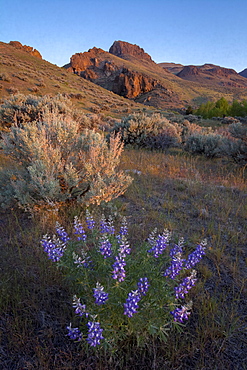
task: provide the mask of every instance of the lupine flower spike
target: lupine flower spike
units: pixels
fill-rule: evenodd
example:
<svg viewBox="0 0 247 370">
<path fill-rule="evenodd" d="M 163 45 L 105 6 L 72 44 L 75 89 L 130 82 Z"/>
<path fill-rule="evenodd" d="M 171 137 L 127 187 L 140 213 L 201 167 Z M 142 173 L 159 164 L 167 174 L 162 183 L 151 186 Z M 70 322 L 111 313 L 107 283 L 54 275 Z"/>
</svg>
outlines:
<svg viewBox="0 0 247 370">
<path fill-rule="evenodd" d="M 105 259 L 112 256 L 112 245 L 108 239 L 107 235 L 103 235 L 100 241 L 99 252 L 103 255 L 104 259 Z"/>
<path fill-rule="evenodd" d="M 135 312 L 136 314 L 138 307 L 139 309 L 138 302 L 140 301 L 141 297 L 139 290 L 134 290 L 136 291 L 131 291 L 128 295 L 128 297 L 126 301 L 126 303 L 124 303 L 124 315 L 127 315 L 128 317 L 132 317 Z"/>
<path fill-rule="evenodd" d="M 115 257 L 115 261 L 113 265 L 112 264 L 113 270 L 112 274 L 113 279 L 117 279 L 120 282 L 124 281 L 126 275 L 124 267 L 127 264 L 121 255 Z"/>
<path fill-rule="evenodd" d="M 93 218 L 87 208 L 86 213 L 86 222 L 88 229 L 93 229 L 95 225 L 95 222 Z"/>
<path fill-rule="evenodd" d="M 172 248 L 171 249 L 169 254 L 171 258 L 176 257 L 176 256 L 179 252 L 181 256 L 183 252 L 184 238 L 180 238 L 178 244 L 176 245 Z"/>
<path fill-rule="evenodd" d="M 122 224 L 120 228 L 119 234 L 123 236 L 123 235 L 127 235 L 128 231 L 127 222 L 126 217 L 123 217 L 122 222 Z"/>
<path fill-rule="evenodd" d="M 174 288 L 175 294 L 177 299 L 181 298 L 184 299 L 184 295 L 188 293 L 188 292 L 195 284 L 197 280 L 196 277 L 196 271 L 194 270 L 192 270 L 192 272 L 190 276 L 189 277 L 185 277 L 182 282 L 179 286 Z"/>
<path fill-rule="evenodd" d="M 95 299 L 95 304 L 100 305 L 105 304 L 108 299 L 108 293 L 104 292 L 104 288 L 101 284 L 97 282 L 96 286 L 97 287 L 93 289 L 94 293 L 93 295 Z"/>
<path fill-rule="evenodd" d="M 103 329 L 100 328 L 100 323 L 98 322 L 93 322 L 89 321 L 87 324 L 89 330 L 88 331 L 88 336 L 86 340 L 87 340 L 90 345 L 91 346 L 95 347 L 98 345 L 100 345 L 100 340 L 105 338 L 102 336 Z"/>
<path fill-rule="evenodd" d="M 126 256 L 130 254 L 131 250 L 130 246 L 125 235 L 118 235 L 117 237 L 119 245 L 119 250 L 118 248 L 119 253 L 119 257 L 120 255 L 123 259 L 127 257 Z"/>
<path fill-rule="evenodd" d="M 164 230 L 164 231 L 161 235 L 160 233 L 154 242 L 153 237 L 153 235 L 150 235 L 148 239 L 149 243 L 150 243 L 151 240 L 151 244 L 152 248 L 148 250 L 149 253 L 153 253 L 154 258 L 158 258 L 163 252 L 166 248 L 169 242 L 171 235 L 171 234 L 168 230 Z"/>
<path fill-rule="evenodd" d="M 78 217 L 76 216 L 75 215 L 74 222 L 74 234 L 77 235 L 77 240 L 80 241 L 85 241 L 86 239 L 86 234 L 82 225 L 79 221 Z"/>
<path fill-rule="evenodd" d="M 57 222 L 56 223 L 56 231 L 58 235 L 63 243 L 67 243 L 68 239 L 69 240 L 71 239 L 69 238 L 67 233 L 63 227 Z"/>
<path fill-rule="evenodd" d="M 80 328 L 72 328 L 71 326 L 71 322 L 69 327 L 68 325 L 67 327 L 68 333 L 67 335 L 71 338 L 69 339 L 81 341 L 82 339 L 82 334 L 80 330 L 78 329 Z"/>
<path fill-rule="evenodd" d="M 174 321 L 177 322 L 183 323 L 184 320 L 188 320 L 188 318 L 191 312 L 188 311 L 191 309 L 191 304 L 189 304 L 185 306 L 181 306 L 181 308 L 177 308 L 173 311 L 169 312 L 173 315 L 174 319 Z"/>
<path fill-rule="evenodd" d="M 41 241 L 41 244 L 44 250 L 47 254 L 49 259 L 50 259 L 54 262 L 58 262 L 61 258 L 63 255 L 66 248 L 66 244 L 61 241 L 61 239 L 57 238 L 54 235 L 52 239 L 48 236 L 46 235 L 44 235 Z"/>
<path fill-rule="evenodd" d="M 82 248 L 81 252 L 81 256 L 79 256 L 74 252 L 73 251 L 72 255 L 74 262 L 74 264 L 78 266 L 76 267 L 80 267 L 82 266 L 86 268 L 88 268 L 89 267 L 91 263 L 90 258 L 84 250 Z"/>
<path fill-rule="evenodd" d="M 207 242 L 208 241 L 204 240 L 197 246 L 196 250 L 189 255 L 185 264 L 185 268 L 188 269 L 194 267 L 201 259 L 204 254 L 205 256 L 205 251 L 207 243 Z"/>
<path fill-rule="evenodd" d="M 183 263 L 185 260 L 180 257 L 182 256 L 179 250 L 176 254 L 173 254 L 173 257 L 170 265 L 166 270 L 164 274 L 164 276 L 169 277 L 172 279 L 173 279 L 179 274 L 182 269 L 183 265 Z"/>
<path fill-rule="evenodd" d="M 145 278 L 140 278 L 139 282 L 137 284 L 138 288 L 138 292 L 142 295 L 146 295 L 147 292 L 149 287 L 149 283 L 147 277 L 143 277 Z"/>
<path fill-rule="evenodd" d="M 88 317 L 89 315 L 89 314 L 86 310 L 86 305 L 81 303 L 80 300 L 81 299 L 76 297 L 78 296 L 74 295 L 73 300 L 73 306 L 75 309 L 75 314 L 80 316 L 84 316 Z"/>
</svg>

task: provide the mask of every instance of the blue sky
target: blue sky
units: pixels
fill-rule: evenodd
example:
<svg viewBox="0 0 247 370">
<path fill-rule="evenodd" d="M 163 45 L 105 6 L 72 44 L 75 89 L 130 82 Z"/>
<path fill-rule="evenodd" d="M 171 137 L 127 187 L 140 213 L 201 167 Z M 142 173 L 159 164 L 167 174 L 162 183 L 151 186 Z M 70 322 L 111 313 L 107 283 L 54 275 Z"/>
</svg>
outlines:
<svg viewBox="0 0 247 370">
<path fill-rule="evenodd" d="M 24 0 L 0 0 L 0 42 L 18 41 L 39 50 L 44 59 L 59 66 L 69 63 L 70 57 L 77 52 L 83 52 L 95 46 L 108 51 L 114 40 L 122 40 L 141 46 L 152 58 L 156 62 L 173 62 L 187 65 L 191 64 L 200 65 L 206 63 L 210 63 L 233 69 L 239 72 L 247 67 L 247 0 L 241 0 L 123 0 Z"/>
</svg>

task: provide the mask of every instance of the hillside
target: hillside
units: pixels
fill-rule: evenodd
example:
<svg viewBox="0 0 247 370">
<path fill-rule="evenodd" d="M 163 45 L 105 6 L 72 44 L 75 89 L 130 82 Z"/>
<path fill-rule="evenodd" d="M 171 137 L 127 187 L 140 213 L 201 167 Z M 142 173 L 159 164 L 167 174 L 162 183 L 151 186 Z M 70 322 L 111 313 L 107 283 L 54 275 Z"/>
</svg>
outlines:
<svg viewBox="0 0 247 370">
<path fill-rule="evenodd" d="M 34 49 L 25 50 L 18 45 L 13 45 L 0 42 L 0 101 L 15 93 L 31 94 L 39 96 L 47 94 L 54 95 L 60 93 L 70 96 L 76 107 L 84 112 L 90 112 L 101 113 L 105 115 L 121 116 L 127 112 L 141 110 L 144 108 L 140 105 L 129 101 L 88 81 L 70 73 L 65 69 L 52 64 L 36 56 L 31 55 L 29 51 Z"/>
<path fill-rule="evenodd" d="M 16 41 L 8 44 L 0 42 L 0 100 L 19 92 L 25 94 L 43 95 L 60 93 L 69 95 L 78 109 L 88 112 L 101 113 L 105 115 L 120 116 L 136 111 L 159 109 L 180 109 L 189 105 L 196 106 L 208 100 L 218 100 L 223 96 L 229 101 L 236 99 L 247 99 L 247 80 L 244 76 L 244 70 L 242 75 L 232 70 L 210 64 L 206 64 L 202 66 L 185 66 L 173 63 L 155 63 L 150 56 L 141 47 L 122 41 L 115 41 L 108 51 L 94 47 L 86 52 L 82 52 L 72 55 L 68 64 L 62 68 L 43 60 L 39 51 Z"/>
<path fill-rule="evenodd" d="M 190 104 L 195 105 L 210 99 L 214 100 L 224 96 L 227 100 L 238 99 L 245 99 L 247 95 L 246 89 L 247 85 L 246 79 L 233 70 L 209 64 L 200 67 L 192 66 L 185 66 L 168 63 L 157 64 L 152 59 L 143 49 L 136 45 L 121 41 L 115 41 L 108 52 L 96 47 L 90 49 L 86 52 L 77 53 L 71 56 L 70 63 L 65 66 L 69 71 L 97 84 L 120 95 L 139 102 L 159 108 L 180 108 Z"/>
</svg>

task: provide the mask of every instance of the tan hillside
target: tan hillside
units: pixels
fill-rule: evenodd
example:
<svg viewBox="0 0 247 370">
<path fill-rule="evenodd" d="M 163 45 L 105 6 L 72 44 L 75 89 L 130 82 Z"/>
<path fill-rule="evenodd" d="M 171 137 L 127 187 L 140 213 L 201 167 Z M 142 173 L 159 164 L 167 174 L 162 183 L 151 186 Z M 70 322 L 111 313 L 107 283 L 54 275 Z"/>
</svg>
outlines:
<svg viewBox="0 0 247 370">
<path fill-rule="evenodd" d="M 6 43 L 0 42 L 0 100 L 7 98 L 12 94 L 18 93 L 29 94 L 40 96 L 48 94 L 52 95 L 59 94 L 66 94 L 71 97 L 77 109 L 87 112 L 101 113 L 105 115 L 121 116 L 129 112 L 142 110 L 143 106 L 130 101 L 98 86 L 91 82 L 69 72 L 64 68 L 59 67 L 37 57 L 32 55 L 17 44 L 17 47 Z"/>
</svg>

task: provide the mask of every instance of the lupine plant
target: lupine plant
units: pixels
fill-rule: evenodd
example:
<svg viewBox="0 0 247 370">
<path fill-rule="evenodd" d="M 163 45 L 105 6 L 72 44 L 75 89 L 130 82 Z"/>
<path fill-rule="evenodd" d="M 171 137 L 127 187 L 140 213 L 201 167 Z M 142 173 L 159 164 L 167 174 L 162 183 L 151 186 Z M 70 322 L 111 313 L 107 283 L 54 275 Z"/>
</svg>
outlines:
<svg viewBox="0 0 247 370">
<path fill-rule="evenodd" d="M 111 216 L 107 219 L 103 215 L 98 226 L 91 214 L 87 210 L 86 217 L 86 222 L 82 223 L 76 216 L 74 220 L 74 234 L 70 238 L 62 225 L 56 224 L 56 235 L 52 237 L 45 235 L 41 241 L 41 245 L 50 259 L 60 267 L 74 282 L 74 288 L 76 293 L 73 298 L 72 306 L 75 314 L 75 325 L 70 324 L 67 328 L 69 338 L 78 341 L 85 341 L 89 346 L 96 347 L 104 345 L 105 348 L 112 349 L 128 337 L 135 337 L 138 345 L 144 344 L 146 339 L 152 336 L 165 341 L 169 330 L 172 326 L 179 327 L 188 320 L 193 304 L 187 296 L 189 291 L 195 284 L 197 280 L 195 266 L 205 253 L 206 241 L 202 241 L 192 253 L 187 252 L 183 238 L 179 239 L 177 244 L 172 243 L 172 234 L 167 230 L 160 234 L 155 230 L 151 233 L 144 244 L 137 248 L 131 248 L 128 239 L 128 231 L 126 219 L 124 217 L 118 233 L 115 228 Z"/>
</svg>

